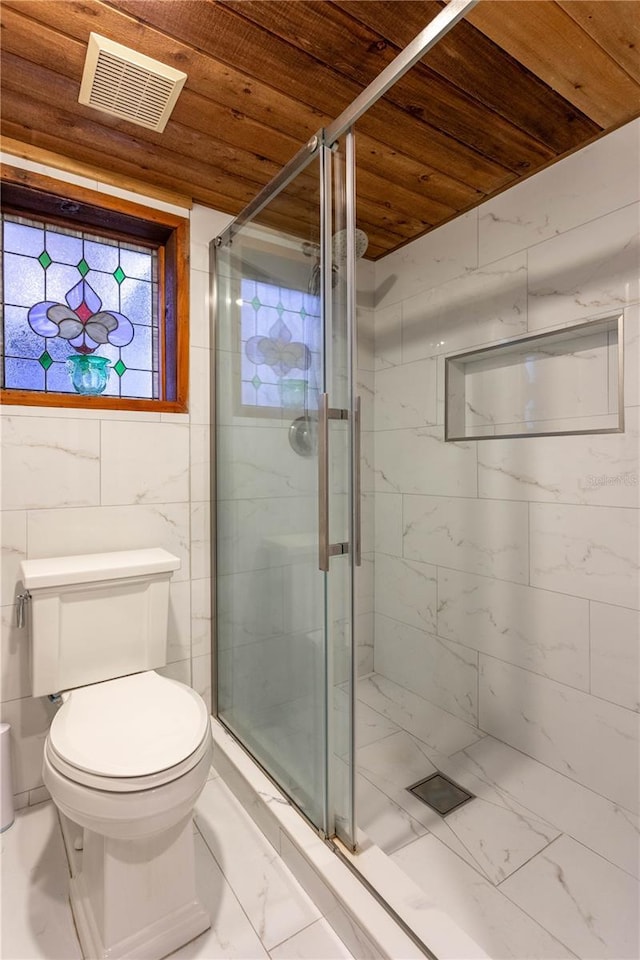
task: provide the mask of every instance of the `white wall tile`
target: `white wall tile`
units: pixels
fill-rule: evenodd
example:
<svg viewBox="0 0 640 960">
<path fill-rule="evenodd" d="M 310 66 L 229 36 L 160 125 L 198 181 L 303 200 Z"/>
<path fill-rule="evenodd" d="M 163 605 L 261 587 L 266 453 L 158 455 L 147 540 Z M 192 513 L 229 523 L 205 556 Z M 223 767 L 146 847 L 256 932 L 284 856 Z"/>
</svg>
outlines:
<svg viewBox="0 0 640 960">
<path fill-rule="evenodd" d="M 31 696 L 30 662 L 29 649 L 29 635 L 27 627 L 18 628 L 16 624 L 16 605 L 0 607 L 1 646 L 0 651 L 0 699 L 4 701 L 17 699 Z"/>
<path fill-rule="evenodd" d="M 636 203 L 602 217 L 595 223 L 588 223 L 531 248 L 528 253 L 528 324 L 531 331 L 555 325 L 586 320 L 592 317 L 620 313 L 627 304 L 637 301 L 640 297 L 640 252 L 638 244 L 638 229 L 640 206 Z"/>
<path fill-rule="evenodd" d="M 196 692 L 201 696 L 210 712 L 212 707 L 212 681 L 211 654 L 201 655 L 192 658 L 192 674 L 191 685 Z"/>
<path fill-rule="evenodd" d="M 640 405 L 640 306 L 634 304 L 624 310 L 624 390 L 624 400 L 627 407 Z"/>
<path fill-rule="evenodd" d="M 27 698 L 9 701 L 2 704 L 0 708 L 1 721 L 11 724 L 10 740 L 11 744 L 13 779 L 13 792 L 19 793 L 39 787 L 42 783 L 41 773 L 44 743 L 56 709 L 46 698 Z"/>
<path fill-rule="evenodd" d="M 189 521 L 187 504 L 158 504 L 148 505 L 97 507 L 30 511 L 28 518 L 29 559 L 33 559 L 157 546 L 163 547 L 180 558 L 181 566 L 173 575 L 174 580 L 190 579 L 189 553 Z"/>
<path fill-rule="evenodd" d="M 634 712 L 511 665 L 480 654 L 479 705 L 479 725 L 481 729 L 632 811 L 638 811 L 640 717 Z"/>
<path fill-rule="evenodd" d="M 20 563 L 27 555 L 27 511 L 0 511 L 1 562 L 0 597 L 2 605 L 13 604 L 15 597 L 19 591 L 18 586 L 20 582 Z"/>
<path fill-rule="evenodd" d="M 607 604 L 590 602 L 591 655 L 591 692 L 595 695 L 636 711 L 640 710 L 640 612 Z"/>
<path fill-rule="evenodd" d="M 211 322 L 209 284 L 209 276 L 208 271 L 204 272 L 192 268 L 190 272 L 190 345 L 196 347 L 210 348 L 210 332 Z"/>
<path fill-rule="evenodd" d="M 211 420 L 210 397 L 210 351 L 202 347 L 196 346 L 190 348 L 189 400 L 189 410 L 191 422 L 197 424 L 208 424 Z"/>
<path fill-rule="evenodd" d="M 377 372 L 375 378 L 375 430 L 385 430 L 409 427 L 418 427 L 436 422 L 436 372 L 435 359 L 431 358 L 388 368 Z"/>
<path fill-rule="evenodd" d="M 144 424 L 117 422 L 103 422 L 101 426 L 101 496 L 103 504 L 128 504 L 180 502 L 189 500 L 189 426 L 185 424 Z"/>
<path fill-rule="evenodd" d="M 403 539 L 402 494 L 376 493 L 375 498 L 375 551 L 401 557 L 403 553 Z"/>
<path fill-rule="evenodd" d="M 472 442 L 464 443 L 445 443 L 443 426 L 435 426 L 396 430 L 375 431 L 375 459 L 374 470 L 376 491 L 385 492 L 475 497 L 477 492 L 476 444 Z"/>
<path fill-rule="evenodd" d="M 637 514 L 626 508 L 610 507 L 591 507 L 532 503 L 530 507 L 531 567 L 531 584 L 542 588 L 610 603 L 636 608 L 640 605 L 639 564 Z"/>
<path fill-rule="evenodd" d="M 212 569 L 212 552 L 210 518 L 210 505 L 208 501 L 191 504 L 190 513 L 190 543 L 191 565 L 191 577 L 195 580 L 209 577 Z"/>
<path fill-rule="evenodd" d="M 444 640 L 395 620 L 377 614 L 376 618 L 374 666 L 376 672 L 471 724 L 477 723 L 477 653 L 466 647 Z"/>
<path fill-rule="evenodd" d="M 375 370 L 382 370 L 402 363 L 402 303 L 398 302 L 386 307 L 376 309 L 374 322 L 375 332 Z"/>
<path fill-rule="evenodd" d="M 190 496 L 192 502 L 209 500 L 211 495 L 210 476 L 210 428 L 206 426 L 193 424 L 190 429 Z"/>
<path fill-rule="evenodd" d="M 425 357 L 462 350 L 498 339 L 515 336 L 526 332 L 527 284 L 526 254 L 518 253 L 483 268 L 467 271 L 464 275 L 404 301 L 402 308 L 402 357 L 404 363 Z"/>
<path fill-rule="evenodd" d="M 377 613 L 430 633 L 436 633 L 437 579 L 437 570 L 435 566 L 379 553 L 375 561 L 375 609 Z"/>
<path fill-rule="evenodd" d="M 209 654 L 211 650 L 211 582 L 210 578 L 191 580 L 191 650 L 193 658 Z"/>
<path fill-rule="evenodd" d="M 290 446 L 288 438 L 289 422 L 286 426 L 263 428 L 248 427 L 244 428 L 221 426 L 218 430 L 218 496 L 222 499 L 243 499 L 315 494 L 317 483 L 317 462 L 312 458 L 306 459 L 297 455 Z"/>
<path fill-rule="evenodd" d="M 99 504 L 100 477 L 100 458 L 99 423 L 90 421 L 40 418 L 13 416 L 3 418 L 2 435 L 2 509 L 45 508 Z"/>
<path fill-rule="evenodd" d="M 376 307 L 380 308 L 420 293 L 454 277 L 458 277 L 477 266 L 477 240 L 476 236 L 477 214 L 475 210 L 456 218 L 435 232 L 424 236 L 377 262 L 375 267 Z"/>
<path fill-rule="evenodd" d="M 403 496 L 403 540 L 405 557 L 468 572 L 524 583 L 528 582 L 528 526 L 527 505 L 515 502 L 481 501 L 473 499 L 421 496 Z"/>
<path fill-rule="evenodd" d="M 635 120 L 483 204 L 479 209 L 479 263 L 486 264 L 517 250 L 524 249 L 588 221 L 592 221 L 640 199 L 637 173 L 640 162 L 640 122 Z"/>
<path fill-rule="evenodd" d="M 191 611 L 190 584 L 188 580 L 172 581 L 170 585 L 168 630 L 167 641 L 167 662 L 173 662 L 188 659 L 191 655 Z"/>
<path fill-rule="evenodd" d="M 437 632 L 439 636 L 462 643 L 474 649 L 584 690 L 589 688 L 589 601 L 508 582 L 445 569 L 441 567 L 438 571 L 438 595 Z"/>
<path fill-rule="evenodd" d="M 627 507 L 637 507 L 639 502 L 639 454 L 640 446 L 639 413 L 638 408 L 627 408 L 624 433 L 595 435 L 506 439 L 497 439 L 478 444 L 478 488 L 480 496 L 495 499 L 524 500 Z"/>
</svg>

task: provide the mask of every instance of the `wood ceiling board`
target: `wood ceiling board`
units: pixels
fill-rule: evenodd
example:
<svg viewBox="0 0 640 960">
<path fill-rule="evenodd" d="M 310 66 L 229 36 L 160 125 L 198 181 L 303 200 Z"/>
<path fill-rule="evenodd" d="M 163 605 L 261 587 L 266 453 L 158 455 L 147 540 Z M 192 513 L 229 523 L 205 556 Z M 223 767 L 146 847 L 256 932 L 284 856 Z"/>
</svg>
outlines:
<svg viewBox="0 0 640 960">
<path fill-rule="evenodd" d="M 387 102 L 514 172 L 519 172 L 544 163 L 555 156 L 555 151 L 464 92 L 421 62 L 417 64 L 389 90 L 385 97 Z M 218 0 L 222 4 L 303 51 L 309 46 L 308 38 L 313 37 L 313 56 L 322 63 L 331 63 L 344 77 L 355 79 L 364 89 L 402 50 L 386 41 L 377 33 L 325 0 L 308 0 L 304 3 L 273 0 L 266 4 L 260 0 Z M 448 36 L 456 35 L 455 26 Z"/>
<path fill-rule="evenodd" d="M 588 35 L 574 19 L 553 0 L 483 0 L 468 13 L 467 20 L 603 128 L 616 126 L 636 116 L 640 107 L 640 87 L 592 37 Z"/>
<path fill-rule="evenodd" d="M 175 34 L 186 43 L 191 35 L 199 37 L 201 49 L 276 89 L 317 108 L 334 118 L 362 92 L 362 84 L 355 83 L 270 32 L 267 37 L 261 28 L 219 4 L 198 0 L 180 0 L 180 18 L 171 15 L 172 4 L 157 0 L 112 0 L 111 5 L 144 19 L 158 29 Z M 512 176 L 510 171 L 434 128 L 420 122 L 389 104 L 378 102 L 375 123 L 370 112 L 361 119 L 362 128 L 367 134 L 440 171 L 488 193 L 503 186 Z"/>
<path fill-rule="evenodd" d="M 605 4 L 600 0 L 557 0 L 559 6 L 638 83 L 640 83 L 640 6 L 637 0 L 614 0 Z"/>
<path fill-rule="evenodd" d="M 432 48 L 422 62 L 435 72 L 558 153 L 563 153 L 574 148 L 598 133 L 600 127 L 540 80 L 469 23 L 462 20 Z M 403 49 L 436 14 L 443 5 L 427 0 L 396 0 L 392 5 L 364 0 L 330 0 L 350 16 L 378 31 L 398 48 Z M 579 0 L 576 6 L 583 7 L 586 0 Z"/>
</svg>

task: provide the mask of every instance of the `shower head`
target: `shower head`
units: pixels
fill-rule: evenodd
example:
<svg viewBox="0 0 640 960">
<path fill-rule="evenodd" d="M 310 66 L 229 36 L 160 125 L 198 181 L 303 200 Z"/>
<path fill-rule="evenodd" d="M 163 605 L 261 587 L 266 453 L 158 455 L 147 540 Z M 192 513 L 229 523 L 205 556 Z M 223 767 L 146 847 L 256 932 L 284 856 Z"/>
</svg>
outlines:
<svg viewBox="0 0 640 960">
<path fill-rule="evenodd" d="M 347 253 L 347 240 L 348 232 L 345 228 L 336 232 L 332 239 L 332 260 L 340 265 L 346 261 Z M 356 259 L 361 259 L 368 247 L 368 236 L 363 230 L 356 228 L 355 233 L 355 251 Z"/>
</svg>

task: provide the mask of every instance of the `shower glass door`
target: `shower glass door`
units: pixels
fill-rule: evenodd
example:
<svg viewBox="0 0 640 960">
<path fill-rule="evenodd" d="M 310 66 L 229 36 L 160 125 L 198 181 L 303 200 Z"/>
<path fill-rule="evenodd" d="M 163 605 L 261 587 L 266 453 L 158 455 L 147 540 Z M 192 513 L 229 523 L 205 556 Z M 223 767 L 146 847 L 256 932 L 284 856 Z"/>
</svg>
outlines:
<svg viewBox="0 0 640 960">
<path fill-rule="evenodd" d="M 346 834 L 353 819 L 346 769 L 352 750 L 351 713 L 341 701 L 351 681 L 351 580 L 349 558 L 339 552 L 349 539 L 350 455 L 349 383 L 344 383 L 347 326 L 332 264 L 325 259 L 336 217 L 335 190 L 341 159 L 322 146 L 301 152 L 274 182 L 272 193 L 260 196 L 214 247 L 216 287 L 215 382 L 216 631 L 218 716 L 323 835 Z"/>
</svg>

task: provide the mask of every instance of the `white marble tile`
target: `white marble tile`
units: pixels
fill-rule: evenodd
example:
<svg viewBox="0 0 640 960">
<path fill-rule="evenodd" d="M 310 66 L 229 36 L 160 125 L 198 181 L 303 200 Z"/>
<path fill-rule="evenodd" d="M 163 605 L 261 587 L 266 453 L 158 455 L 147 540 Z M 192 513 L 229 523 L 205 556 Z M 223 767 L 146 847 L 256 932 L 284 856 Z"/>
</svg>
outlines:
<svg viewBox="0 0 640 960">
<path fill-rule="evenodd" d="M 89 421 L 12 416 L 2 418 L 2 509 L 7 510 L 91 505 L 99 503 L 100 491 L 100 424 L 96 421 Z"/>
<path fill-rule="evenodd" d="M 528 252 L 528 324 L 531 331 L 563 323 L 574 322 L 621 311 L 627 304 L 637 301 L 640 296 L 640 256 L 638 244 L 639 204 L 633 203 L 591 222 L 580 226 L 531 248 Z"/>
<path fill-rule="evenodd" d="M 351 958 L 352 955 L 336 935 L 326 920 L 322 919 L 316 921 L 311 925 L 277 946 L 271 949 L 270 954 L 273 960 L 328 960 L 341 960 L 341 958 Z"/>
<path fill-rule="evenodd" d="M 211 582 L 209 578 L 191 580 L 191 652 L 194 657 L 209 654 L 211 649 Z"/>
<path fill-rule="evenodd" d="M 636 713 L 540 676 L 481 654 L 479 682 L 479 722 L 480 728 L 632 811 L 638 810 L 640 719 Z"/>
<path fill-rule="evenodd" d="M 403 540 L 405 557 L 468 572 L 524 583 L 528 581 L 528 520 L 527 505 L 523 503 L 426 496 L 407 496 L 403 498 Z"/>
<path fill-rule="evenodd" d="M 194 346 L 190 348 L 189 397 L 189 411 L 192 423 L 199 424 L 208 424 L 211 420 L 210 397 L 210 351 L 202 347 Z"/>
<path fill-rule="evenodd" d="M 152 546 L 163 547 L 180 558 L 181 566 L 173 575 L 173 581 L 188 579 L 190 575 L 189 554 L 189 517 L 187 504 L 147 504 L 30 511 L 28 518 L 29 557 L 33 559 L 55 556 L 70 556 L 80 554 L 142 548 Z"/>
<path fill-rule="evenodd" d="M 281 634 L 284 629 L 283 586 L 283 568 L 268 568 L 263 570 L 246 573 L 239 573 L 218 577 L 217 588 L 218 644 L 223 648 Z"/>
<path fill-rule="evenodd" d="M 217 862 L 266 948 L 270 949 L 301 930 L 320 917 L 319 910 L 299 887 L 294 878 L 245 811 L 241 810 L 225 784 L 220 779 L 207 782 L 196 808 L 196 823 Z"/>
<path fill-rule="evenodd" d="M 489 443 L 478 444 L 478 492 L 480 497 L 503 499 L 569 503 L 627 507 L 637 507 L 639 503 L 638 478 L 639 474 L 638 453 L 640 444 L 639 413 L 638 408 L 628 408 L 625 417 L 625 432 L 617 434 L 511 439 L 497 439 Z"/>
<path fill-rule="evenodd" d="M 42 786 L 29 791 L 29 806 L 33 806 L 47 801 L 51 799 L 50 793 L 45 786 Z"/>
<path fill-rule="evenodd" d="M 196 880 L 199 897 L 212 918 L 212 926 L 197 938 L 171 954 L 167 960 L 236 960 L 256 960 L 269 957 L 257 934 L 202 838 L 196 836 L 195 849 Z"/>
<path fill-rule="evenodd" d="M 44 743 L 56 709 L 46 698 L 27 698 L 3 702 L 0 709 L 1 720 L 11 725 L 10 741 L 11 745 L 13 780 L 13 792 L 19 793 L 42 786 L 42 762 Z"/>
<path fill-rule="evenodd" d="M 191 607 L 190 584 L 187 580 L 170 582 L 168 631 L 167 638 L 167 662 L 173 662 L 189 658 L 191 654 Z"/>
<path fill-rule="evenodd" d="M 401 557 L 403 550 L 403 541 L 402 494 L 376 493 L 374 503 L 374 527 L 375 551 Z"/>
<path fill-rule="evenodd" d="M 239 572 L 262 569 L 271 566 L 283 566 L 314 557 L 317 550 L 317 501 L 315 497 L 287 496 L 218 501 L 218 523 L 217 536 L 219 547 L 219 573 Z"/>
<path fill-rule="evenodd" d="M 402 305 L 400 301 L 387 307 L 376 309 L 374 325 L 375 331 L 375 366 L 376 372 L 402 363 Z"/>
<path fill-rule="evenodd" d="M 640 710 L 640 612 L 607 604 L 590 602 L 591 671 L 591 692 L 595 695 L 636 711 Z"/>
<path fill-rule="evenodd" d="M 376 619 L 374 659 L 375 672 L 391 680 L 470 724 L 477 724 L 477 653 L 462 645 L 441 639 L 422 630 L 377 614 Z"/>
<path fill-rule="evenodd" d="M 191 538 L 190 545 L 191 567 L 191 575 L 193 579 L 206 578 L 210 576 L 212 551 L 211 538 L 211 528 L 210 505 L 208 501 L 191 503 L 190 514 L 190 526 Z"/>
<path fill-rule="evenodd" d="M 172 662 L 162 667 L 156 668 L 159 674 L 169 679 L 175 680 L 188 686 L 192 686 L 192 680 L 191 659 L 184 659 L 186 660 Z"/>
<path fill-rule="evenodd" d="M 356 786 L 357 796 L 358 826 L 385 854 L 390 854 L 428 832 L 427 828 L 364 777 L 358 776 Z"/>
<path fill-rule="evenodd" d="M 0 537 L 1 557 L 0 600 L 2 605 L 13 604 L 20 582 L 20 562 L 26 558 L 27 546 L 27 511 L 0 511 Z"/>
<path fill-rule="evenodd" d="M 190 273 L 190 342 L 192 346 L 197 347 L 210 348 L 210 331 L 211 317 L 210 312 L 209 273 L 191 268 Z"/>
<path fill-rule="evenodd" d="M 408 427 L 419 427 L 436 422 L 436 361 L 432 357 L 412 363 L 407 363 L 380 370 L 375 374 L 375 422 L 376 430 L 393 430 Z"/>
<path fill-rule="evenodd" d="M 532 503 L 530 509 L 531 585 L 600 601 L 635 608 L 640 606 L 638 531 L 634 512 L 626 508 L 610 507 L 594 507 Z"/>
<path fill-rule="evenodd" d="M 289 421 L 286 426 L 274 427 L 233 427 L 223 426 L 218 429 L 218 496 L 222 499 L 247 499 L 263 497 L 282 497 L 292 495 L 312 495 L 317 485 L 317 464 L 314 458 L 306 459 L 296 455 L 289 443 L 288 436 Z"/>
<path fill-rule="evenodd" d="M 209 427 L 195 424 L 190 427 L 190 496 L 192 502 L 208 500 L 211 494 L 210 481 L 210 434 Z"/>
<path fill-rule="evenodd" d="M 57 960 L 81 960 L 82 955 L 68 901 L 68 868 L 55 808 L 51 803 L 24 808 L 18 812 L 13 826 L 0 837 L 0 844 L 2 853 L 0 906 L 2 917 L 2 956 L 14 960 L 49 958 Z"/>
<path fill-rule="evenodd" d="M 531 916 L 536 919 L 580 957 L 598 960 L 635 960 L 640 954 L 640 886 L 638 881 L 570 838 L 563 835 L 502 885 L 502 892 Z"/>
<path fill-rule="evenodd" d="M 211 654 L 199 656 L 192 658 L 192 679 L 191 684 L 194 690 L 201 696 L 205 703 L 210 714 L 211 713 L 212 703 L 212 669 Z"/>
<path fill-rule="evenodd" d="M 475 497 L 477 490 L 476 443 L 445 443 L 442 425 L 407 429 L 387 430 L 375 433 L 375 462 L 374 471 L 376 491 L 431 495 Z"/>
<path fill-rule="evenodd" d="M 423 292 L 452 278 L 460 276 L 477 265 L 477 211 L 472 211 L 455 219 L 438 230 L 421 238 L 375 263 L 376 307 L 380 308 Z"/>
<path fill-rule="evenodd" d="M 439 754 L 450 755 L 460 750 L 481 738 L 483 734 L 475 727 L 450 714 L 387 678 L 375 674 L 370 677 L 361 678 L 358 682 L 358 698 L 363 702 L 416 737 L 431 750 Z"/>
<path fill-rule="evenodd" d="M 356 313 L 357 335 L 357 366 L 359 374 L 368 371 L 376 370 L 375 351 L 375 310 L 371 307 L 367 307 L 358 303 Z M 371 300 L 371 294 L 367 294 L 368 299 Z"/>
<path fill-rule="evenodd" d="M 103 422 L 101 426 L 101 502 L 106 505 L 125 504 L 182 502 L 189 500 L 189 426 L 185 424 L 143 424 L 120 422 Z"/>
<path fill-rule="evenodd" d="M 430 564 L 426 564 L 380 553 L 376 555 L 375 566 L 375 608 L 377 613 L 431 633 L 436 633 L 437 579 L 437 568 Z"/>
<path fill-rule="evenodd" d="M 439 636 L 464 644 L 474 649 L 584 690 L 589 688 L 589 601 L 544 590 L 440 568 L 438 572 L 438 595 L 437 632 Z"/>
<path fill-rule="evenodd" d="M 518 253 L 490 265 L 474 270 L 409 299 L 403 303 L 402 322 L 402 357 L 404 363 L 422 358 L 469 348 L 526 332 L 527 288 L 526 254 Z M 440 230 L 431 235 L 436 238 Z"/>
<path fill-rule="evenodd" d="M 492 957 L 516 960 L 562 960 L 575 956 L 538 923 L 509 900 L 496 888 L 450 850 L 434 836 L 428 835 L 394 853 L 391 859 L 414 879 L 436 906 L 453 916 L 457 923 Z"/>
<path fill-rule="evenodd" d="M 494 789 L 509 803 L 515 802 L 530 810 L 533 815 L 548 822 L 633 875 L 640 876 L 640 818 L 596 793 L 517 750 L 490 737 L 484 737 L 450 759 L 456 763 L 455 775 L 462 778 L 465 770 Z"/>
<path fill-rule="evenodd" d="M 624 393 L 625 403 L 627 407 L 640 405 L 640 305 L 634 305 L 624 309 Z"/>
<path fill-rule="evenodd" d="M 479 209 L 479 262 L 484 264 L 540 242 L 640 199 L 637 172 L 639 164 L 639 122 L 634 120 L 590 145 L 486 202 Z"/>
<path fill-rule="evenodd" d="M 0 694 L 0 701 L 12 700 L 30 696 L 31 692 L 30 661 L 29 649 L 30 643 L 27 627 L 18 628 L 16 624 L 16 605 L 0 607 L 1 646 L 0 651 L 0 675 L 1 679 Z"/>
</svg>

